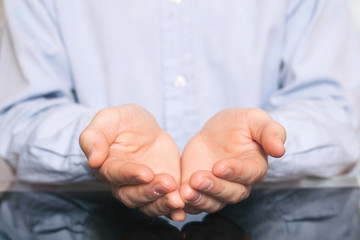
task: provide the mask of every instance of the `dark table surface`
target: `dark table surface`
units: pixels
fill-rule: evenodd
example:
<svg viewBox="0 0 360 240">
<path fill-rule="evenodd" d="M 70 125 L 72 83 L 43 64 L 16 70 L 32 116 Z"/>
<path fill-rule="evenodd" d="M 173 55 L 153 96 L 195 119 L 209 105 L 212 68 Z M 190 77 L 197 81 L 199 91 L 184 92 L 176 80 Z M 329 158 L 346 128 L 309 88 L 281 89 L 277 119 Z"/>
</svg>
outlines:
<svg viewBox="0 0 360 240">
<path fill-rule="evenodd" d="M 300 187 L 269 187 L 255 188 L 248 199 L 238 204 L 228 206 L 218 213 L 206 215 L 202 221 L 190 222 L 180 228 L 175 227 L 162 218 L 153 218 L 147 217 L 135 209 L 128 209 L 112 197 L 106 186 L 96 183 L 87 183 L 57 186 L 52 186 L 18 183 L 0 183 L 0 240 L 42 239 L 160 239 L 215 239 L 223 240 L 230 239 L 267 239 L 274 240 L 289 239 L 360 240 L 359 207 L 359 187 L 353 185 L 332 187 L 326 186 Z"/>
</svg>

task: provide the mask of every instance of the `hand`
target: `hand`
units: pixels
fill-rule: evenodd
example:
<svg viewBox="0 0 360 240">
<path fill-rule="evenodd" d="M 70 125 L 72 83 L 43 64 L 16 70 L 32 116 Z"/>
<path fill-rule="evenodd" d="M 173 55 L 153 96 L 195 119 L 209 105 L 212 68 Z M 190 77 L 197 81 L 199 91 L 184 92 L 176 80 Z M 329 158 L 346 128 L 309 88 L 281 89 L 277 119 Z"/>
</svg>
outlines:
<svg viewBox="0 0 360 240">
<path fill-rule="evenodd" d="M 185 220 L 185 214 L 182 209 L 184 205 L 178 191 L 180 175 L 180 156 L 176 145 L 172 139 L 166 132 L 161 129 L 152 115 L 144 109 L 136 105 L 130 104 L 121 106 L 105 109 L 96 114 L 89 126 L 83 131 L 80 137 L 80 145 L 89 160 L 89 166 L 93 168 L 96 176 L 101 180 L 109 183 L 111 187 L 113 195 L 127 206 L 131 208 L 138 208 L 147 215 L 151 216 L 166 215 L 175 220 Z"/>
<path fill-rule="evenodd" d="M 267 154 L 276 157 L 280 157 L 285 153 L 284 144 L 286 136 L 284 128 L 272 119 L 265 111 L 258 109 L 234 109 L 223 110 L 208 121 L 200 132 L 193 137 L 184 150 L 181 160 L 181 167 L 182 171 L 180 193 L 186 203 L 185 211 L 192 214 L 196 214 L 202 212 L 215 212 L 221 209 L 228 203 L 236 203 L 248 197 L 253 184 L 261 181 L 265 179 L 267 171 Z"/>
</svg>

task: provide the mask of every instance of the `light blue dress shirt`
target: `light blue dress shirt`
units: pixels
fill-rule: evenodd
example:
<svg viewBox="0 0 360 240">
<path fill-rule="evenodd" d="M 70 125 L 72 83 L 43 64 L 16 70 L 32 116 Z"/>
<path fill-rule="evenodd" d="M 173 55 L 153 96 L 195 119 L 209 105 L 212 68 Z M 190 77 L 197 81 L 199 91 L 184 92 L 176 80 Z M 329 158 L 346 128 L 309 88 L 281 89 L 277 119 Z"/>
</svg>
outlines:
<svg viewBox="0 0 360 240">
<path fill-rule="evenodd" d="M 329 177 L 349 170 L 358 159 L 360 148 L 355 130 L 357 119 L 349 96 L 359 90 L 360 74 L 360 51 L 345 0 L 209 0 L 130 0 L 4 0 L 6 23 L 1 45 L 0 70 L 0 156 L 8 161 L 20 179 L 33 182 L 58 182 L 89 180 L 94 177 L 78 144 L 79 135 L 97 111 L 103 108 L 130 103 L 138 104 L 151 112 L 160 124 L 175 140 L 180 150 L 207 120 L 222 109 L 231 107 L 264 109 L 287 129 L 286 155 L 279 159 L 269 158 L 268 181 L 298 178 L 306 176 Z"/>
</svg>

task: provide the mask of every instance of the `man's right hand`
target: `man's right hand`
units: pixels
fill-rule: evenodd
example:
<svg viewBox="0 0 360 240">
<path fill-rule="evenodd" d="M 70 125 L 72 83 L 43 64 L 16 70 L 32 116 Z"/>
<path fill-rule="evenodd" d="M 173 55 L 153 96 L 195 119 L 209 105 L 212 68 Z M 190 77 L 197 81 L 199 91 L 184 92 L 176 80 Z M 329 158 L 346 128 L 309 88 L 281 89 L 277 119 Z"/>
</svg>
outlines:
<svg viewBox="0 0 360 240">
<path fill-rule="evenodd" d="M 89 125 L 80 135 L 80 145 L 89 160 L 89 166 L 94 168 L 95 174 L 100 180 L 108 182 L 111 187 L 113 195 L 127 206 L 133 208 L 138 208 L 147 215 L 152 216 L 166 215 L 174 220 L 181 221 L 185 219 L 185 214 L 183 210 L 184 204 L 179 194 L 180 164 L 180 155 L 176 145 L 172 139 L 165 131 L 161 129 L 152 115 L 144 109 L 136 105 L 130 104 L 109 108 L 99 111 Z"/>
</svg>

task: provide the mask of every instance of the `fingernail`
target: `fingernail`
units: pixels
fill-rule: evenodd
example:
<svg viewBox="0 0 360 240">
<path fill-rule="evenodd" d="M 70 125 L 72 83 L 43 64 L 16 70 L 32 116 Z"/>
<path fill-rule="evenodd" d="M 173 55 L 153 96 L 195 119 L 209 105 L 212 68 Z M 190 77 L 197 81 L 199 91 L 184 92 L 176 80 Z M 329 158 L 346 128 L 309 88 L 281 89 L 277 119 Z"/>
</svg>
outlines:
<svg viewBox="0 0 360 240">
<path fill-rule="evenodd" d="M 199 200 L 201 196 L 201 194 L 197 191 L 192 191 L 192 193 L 185 199 L 190 202 L 195 202 Z"/>
<path fill-rule="evenodd" d="M 197 189 L 201 191 L 207 191 L 213 186 L 213 182 L 210 179 L 206 178 L 199 186 Z"/>
<path fill-rule="evenodd" d="M 156 184 L 153 189 L 154 193 L 158 195 L 163 195 L 169 192 L 169 189 L 168 189 L 162 185 L 160 184 Z"/>
<path fill-rule="evenodd" d="M 233 174 L 233 170 L 230 168 L 226 168 L 225 171 L 224 169 L 220 175 L 222 178 L 230 178 Z"/>
</svg>

